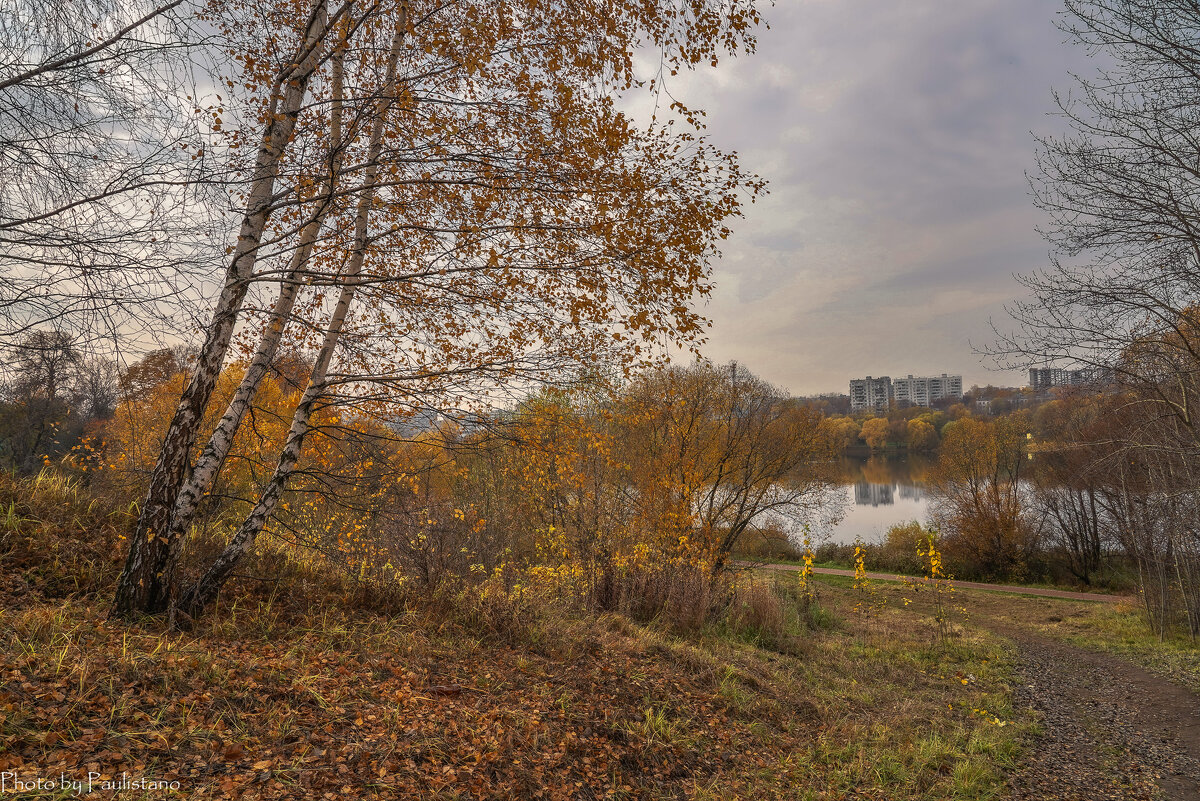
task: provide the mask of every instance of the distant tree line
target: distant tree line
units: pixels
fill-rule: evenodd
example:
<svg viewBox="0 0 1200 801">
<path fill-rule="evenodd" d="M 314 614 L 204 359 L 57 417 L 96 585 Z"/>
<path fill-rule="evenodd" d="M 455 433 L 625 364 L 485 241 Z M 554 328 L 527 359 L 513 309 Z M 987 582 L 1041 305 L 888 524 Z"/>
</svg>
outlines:
<svg viewBox="0 0 1200 801">
<path fill-rule="evenodd" d="M 74 337 L 59 330 L 39 330 L 26 335 L 5 350 L 7 367 L 0 382 L 0 468 L 25 473 L 34 472 L 49 461 L 57 462 L 112 416 L 120 398 L 115 365 L 106 358 L 86 355 L 76 344 Z"/>
</svg>

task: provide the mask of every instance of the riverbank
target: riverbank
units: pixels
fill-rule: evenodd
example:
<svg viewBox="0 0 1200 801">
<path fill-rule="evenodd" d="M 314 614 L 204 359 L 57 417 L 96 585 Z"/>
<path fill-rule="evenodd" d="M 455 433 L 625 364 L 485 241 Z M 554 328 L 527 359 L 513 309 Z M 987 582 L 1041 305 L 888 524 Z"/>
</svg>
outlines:
<svg viewBox="0 0 1200 801">
<path fill-rule="evenodd" d="M 961 589 L 967 589 L 1092 601 L 1111 603 L 1133 603 L 1137 600 L 1134 596 L 1110 594 L 1095 592 L 1086 592 L 1034 586 L 963 581 L 950 579 L 945 582 L 949 585 Z M 868 580 L 907 583 L 921 580 L 920 576 L 909 574 L 897 574 L 866 571 L 863 575 Z M 812 569 L 817 574 L 853 577 L 857 574 L 852 569 L 814 565 Z M 759 569 L 781 571 L 798 572 L 803 569 L 802 565 L 787 563 L 773 563 L 759 566 Z"/>
<path fill-rule="evenodd" d="M 1109 604 L 965 591 L 953 603 L 966 608 L 939 627 L 935 598 L 883 580 L 855 590 L 846 576 L 819 575 L 815 600 L 806 600 L 792 574 L 775 572 L 710 622 L 688 631 L 638 624 L 620 615 L 585 615 L 551 603 L 496 599 L 489 605 L 451 596 L 402 607 L 321 574 L 280 568 L 266 553 L 247 566 L 247 578 L 230 585 L 218 609 L 187 634 L 170 634 L 154 619 L 131 625 L 106 620 L 119 527 L 85 498 L 61 497 L 17 507 L 0 542 L 0 739 L 0 770 L 23 782 L 54 779 L 125 783 L 85 798 L 585 798 L 988 799 L 1000 797 L 1038 751 L 1037 727 L 1046 715 L 1022 693 L 1025 659 L 1016 637 L 995 620 L 1041 637 L 1074 636 L 1102 637 L 1111 623 Z M 1189 671 L 1196 665 L 1183 653 L 1175 661 Z M 25 796 L 59 798 L 57 789 Z"/>
<path fill-rule="evenodd" d="M 950 579 L 947 583 L 958 588 L 1093 601 L 1112 603 L 1137 603 L 1137 597 L 1129 593 L 1106 593 L 1097 589 L 1091 590 L 1074 587 L 1034 584 L 980 582 Z M 870 580 L 906 583 L 923 579 L 922 574 L 885 571 L 866 571 L 864 575 Z M 744 566 L 755 569 L 799 572 L 805 564 L 798 560 L 782 560 L 784 561 L 762 563 L 746 562 Z M 814 563 L 812 569 L 817 574 L 852 577 L 856 573 L 852 568 L 834 563 Z"/>
</svg>

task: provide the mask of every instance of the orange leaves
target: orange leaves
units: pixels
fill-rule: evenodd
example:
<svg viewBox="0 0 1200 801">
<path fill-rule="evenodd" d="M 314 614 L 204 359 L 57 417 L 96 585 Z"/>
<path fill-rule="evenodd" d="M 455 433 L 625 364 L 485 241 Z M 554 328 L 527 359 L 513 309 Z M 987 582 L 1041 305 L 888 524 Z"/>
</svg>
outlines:
<svg viewBox="0 0 1200 801">
<path fill-rule="evenodd" d="M 636 48 L 654 42 L 669 65 L 717 59 L 717 54 L 750 46 L 757 15 L 736 6 L 705 7 L 702 26 L 689 5 L 666 2 L 569 5 L 531 0 L 522 4 L 466 2 L 422 10 L 409 18 L 402 3 L 385 3 L 336 28 L 340 55 L 314 79 L 280 178 L 294 199 L 271 220 L 281 243 L 287 243 L 320 194 L 311 191 L 335 146 L 344 152 L 339 201 L 310 270 L 323 283 L 338 284 L 352 229 L 348 208 L 364 190 L 361 166 L 375 106 L 356 101 L 378 95 L 389 31 L 402 23 L 407 32 L 401 83 L 382 121 L 386 135 L 379 161 L 386 176 L 371 212 L 366 272 L 372 277 L 354 301 L 365 309 L 347 321 L 347 335 L 357 339 L 364 381 L 412 370 L 418 352 L 440 360 L 431 368 L 485 375 L 496 365 L 519 365 L 527 375 L 548 375 L 565 364 L 605 360 L 632 368 L 662 341 L 696 346 L 705 325 L 691 304 L 708 290 L 709 261 L 743 190 L 756 194 L 762 185 L 738 170 L 735 158 L 702 144 L 693 134 L 673 134 L 657 126 L 642 129 L 614 107 L 613 90 L 646 85 L 633 74 Z M 275 0 L 255 0 L 251 7 L 217 3 L 208 12 L 227 34 L 243 74 L 220 81 L 264 115 L 275 100 L 265 88 L 281 56 L 294 51 L 306 12 Z M 336 99 L 334 61 L 361 98 L 346 98 L 346 142 L 331 142 L 330 110 Z M 220 129 L 229 103 L 219 100 L 206 110 Z M 314 323 L 327 309 L 318 298 L 305 308 L 305 321 Z M 697 122 L 701 112 L 680 107 L 674 111 Z"/>
<path fill-rule="evenodd" d="M 503 447 L 502 469 L 520 490 L 512 502 L 521 524 L 536 532 L 537 553 L 528 575 L 563 592 L 575 592 L 596 570 L 655 570 L 684 567 L 706 573 L 721 565 L 733 543 L 760 514 L 781 514 L 812 501 L 809 494 L 821 481 L 804 473 L 808 461 L 824 463 L 833 449 L 818 416 L 790 407 L 750 375 L 739 378 L 736 388 L 726 383 L 726 371 L 699 366 L 649 373 L 618 391 L 592 390 L 575 395 L 545 392 L 525 402 L 508 426 L 512 444 Z M 781 489 L 784 475 L 790 475 L 795 488 Z"/>
<path fill-rule="evenodd" d="M 882 449 L 886 444 L 889 431 L 889 421 L 885 418 L 871 418 L 862 423 L 860 435 L 866 444 L 873 450 Z"/>
</svg>

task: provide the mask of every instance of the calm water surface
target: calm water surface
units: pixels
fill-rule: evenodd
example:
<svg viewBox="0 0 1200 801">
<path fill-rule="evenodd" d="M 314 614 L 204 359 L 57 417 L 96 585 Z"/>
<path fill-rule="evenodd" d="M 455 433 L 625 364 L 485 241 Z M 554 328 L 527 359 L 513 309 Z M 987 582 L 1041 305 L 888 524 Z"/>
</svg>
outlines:
<svg viewBox="0 0 1200 801">
<path fill-rule="evenodd" d="M 901 457 L 846 457 L 841 462 L 842 490 L 844 494 L 844 515 L 841 521 L 827 528 L 830 542 L 851 543 L 860 538 L 864 542 L 880 542 L 891 525 L 915 520 L 925 523 L 928 504 L 924 489 L 924 477 L 931 464 L 928 458 L 917 455 Z"/>
</svg>

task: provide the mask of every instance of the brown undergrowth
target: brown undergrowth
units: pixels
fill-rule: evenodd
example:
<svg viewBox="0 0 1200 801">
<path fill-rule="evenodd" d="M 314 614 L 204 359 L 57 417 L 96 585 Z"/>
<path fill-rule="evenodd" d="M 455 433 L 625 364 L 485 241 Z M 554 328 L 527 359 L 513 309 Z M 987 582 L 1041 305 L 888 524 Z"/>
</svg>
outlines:
<svg viewBox="0 0 1200 801">
<path fill-rule="evenodd" d="M 794 586 L 757 587 L 728 615 L 682 637 L 659 624 L 639 625 L 620 615 L 585 616 L 528 605 L 487 606 L 464 595 L 427 604 L 307 571 L 266 552 L 224 596 L 218 609 L 188 634 L 169 634 L 157 620 L 131 626 L 104 619 L 128 517 L 103 512 L 79 491 L 44 477 L 41 484 L 4 479 L 2 504 L 14 506 L 3 542 L 4 595 L 0 618 L 0 770 L 21 781 L 95 776 L 92 797 L 287 798 L 991 798 L 1001 791 L 1004 772 L 1016 757 L 1020 720 L 1007 705 L 1010 662 L 1000 642 L 964 629 L 946 649 L 933 647 L 930 623 L 916 606 L 855 616 L 851 591 L 834 583 L 821 587 L 818 610 L 796 615 Z M 137 779 L 179 782 L 177 791 L 131 786 Z M 25 797 L 64 798 L 61 788 L 27 792 Z"/>
</svg>

